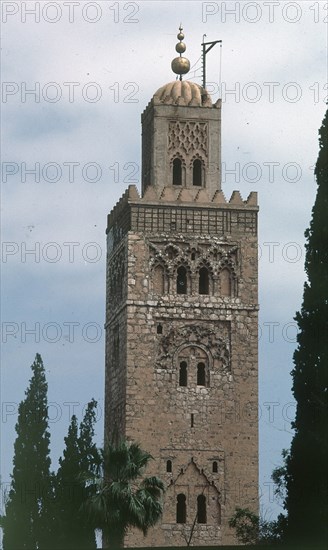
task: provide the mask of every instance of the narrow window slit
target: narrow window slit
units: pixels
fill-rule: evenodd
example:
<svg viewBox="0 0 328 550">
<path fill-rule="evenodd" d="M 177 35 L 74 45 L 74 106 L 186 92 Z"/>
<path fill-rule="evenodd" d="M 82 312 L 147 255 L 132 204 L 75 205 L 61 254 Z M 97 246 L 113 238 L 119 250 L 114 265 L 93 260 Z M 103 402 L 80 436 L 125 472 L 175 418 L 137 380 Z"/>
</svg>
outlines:
<svg viewBox="0 0 328 550">
<path fill-rule="evenodd" d="M 187 363 L 184 361 L 180 363 L 179 374 L 179 385 L 182 386 L 187 386 Z"/>
<path fill-rule="evenodd" d="M 207 523 L 206 510 L 206 497 L 203 495 L 199 495 L 197 498 L 197 522 L 201 524 L 205 524 Z"/>
<path fill-rule="evenodd" d="M 202 164 L 201 160 L 197 159 L 193 161 L 193 185 L 196 186 L 202 186 Z"/>
<path fill-rule="evenodd" d="M 173 162 L 173 185 L 182 185 L 182 163 L 181 159 L 177 158 L 175 158 Z"/>
<path fill-rule="evenodd" d="M 186 522 L 186 496 L 181 493 L 177 495 L 176 520 L 176 522 L 180 524 L 185 524 Z"/>
<path fill-rule="evenodd" d="M 209 275 L 208 271 L 206 267 L 202 267 L 199 271 L 199 294 L 209 295 Z"/>
<path fill-rule="evenodd" d="M 184 266 L 180 266 L 177 271 L 177 293 L 180 294 L 186 294 L 187 292 L 187 272 L 185 267 Z"/>
<path fill-rule="evenodd" d="M 206 385 L 206 381 L 205 364 L 203 363 L 198 363 L 197 368 L 197 385 L 200 386 L 204 386 Z"/>
</svg>

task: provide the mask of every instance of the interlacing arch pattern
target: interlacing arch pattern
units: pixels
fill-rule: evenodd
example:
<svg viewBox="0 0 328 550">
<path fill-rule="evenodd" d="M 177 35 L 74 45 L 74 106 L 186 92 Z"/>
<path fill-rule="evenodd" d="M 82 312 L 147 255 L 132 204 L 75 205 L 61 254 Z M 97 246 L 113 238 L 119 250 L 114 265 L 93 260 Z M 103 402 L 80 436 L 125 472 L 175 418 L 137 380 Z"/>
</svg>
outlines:
<svg viewBox="0 0 328 550">
<path fill-rule="evenodd" d="M 236 273 L 235 263 L 229 258 L 223 258 L 220 262 L 218 268 L 218 272 L 216 273 L 220 274 L 222 271 L 222 270 L 226 269 L 231 273 L 231 277 L 235 279 L 237 278 Z"/>
<path fill-rule="evenodd" d="M 169 138 L 168 151 L 180 152 L 184 155 L 190 156 L 196 151 L 201 151 L 207 158 L 208 150 L 208 126 L 207 122 L 189 121 L 171 121 L 169 124 Z"/>
<path fill-rule="evenodd" d="M 189 165 L 190 169 L 191 167 L 192 169 L 193 163 L 195 160 L 200 160 L 203 166 L 205 166 L 205 161 L 204 156 L 200 154 L 197 151 L 191 158 Z"/>
<path fill-rule="evenodd" d="M 211 295 L 216 294 L 229 297 L 237 295 L 237 274 L 236 257 L 237 246 L 228 250 L 217 246 L 209 249 L 203 250 L 195 245 L 184 247 L 170 241 L 162 250 L 154 244 L 150 243 L 151 254 L 150 265 L 152 276 L 152 290 L 157 294 L 171 293 L 176 294 L 189 294 L 193 292 L 205 295 Z"/>
<path fill-rule="evenodd" d="M 169 260 L 172 260 L 178 256 L 183 256 L 184 254 L 184 252 L 182 248 L 181 248 L 177 245 L 173 243 L 169 242 L 166 246 L 165 249 L 165 253 Z"/>
<path fill-rule="evenodd" d="M 172 156 L 170 160 L 170 166 L 172 169 L 174 161 L 174 160 L 179 159 L 183 168 L 186 168 L 186 161 L 183 155 L 177 152 L 173 155 Z"/>
<path fill-rule="evenodd" d="M 209 260 L 205 257 L 200 257 L 202 258 L 199 258 L 196 264 L 196 272 L 199 272 L 200 269 L 205 268 L 208 270 L 210 276 L 213 277 L 215 274 L 214 268 Z"/>
<path fill-rule="evenodd" d="M 203 352 L 203 357 L 198 360 L 206 363 L 210 372 L 214 370 L 217 363 L 222 371 L 230 372 L 230 327 L 229 323 L 221 322 L 210 328 L 201 324 L 193 324 L 180 327 L 178 331 L 175 327 L 168 327 L 165 334 L 160 335 L 158 355 L 156 361 L 156 368 L 165 369 L 165 370 L 172 369 L 172 372 L 177 372 L 181 362 L 186 361 L 188 364 L 188 359 L 189 351 L 193 350 L 197 352 L 190 354 L 195 357 Z M 188 382 L 188 372 L 187 374 L 187 384 Z"/>
</svg>

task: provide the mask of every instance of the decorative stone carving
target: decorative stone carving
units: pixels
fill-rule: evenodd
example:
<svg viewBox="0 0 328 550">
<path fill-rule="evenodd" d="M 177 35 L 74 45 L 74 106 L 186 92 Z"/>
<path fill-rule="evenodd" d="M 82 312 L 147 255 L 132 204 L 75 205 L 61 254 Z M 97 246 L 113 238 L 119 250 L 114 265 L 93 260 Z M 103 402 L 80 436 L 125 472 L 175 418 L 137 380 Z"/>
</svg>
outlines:
<svg viewBox="0 0 328 550">
<path fill-rule="evenodd" d="M 210 360 L 218 359 L 219 360 L 223 370 L 230 370 L 230 328 L 229 323 L 221 322 L 215 328 L 211 328 L 207 325 L 202 326 L 198 324 L 183 325 L 178 328 L 176 327 L 169 329 L 169 331 L 159 339 L 158 348 L 158 354 L 156 362 L 157 368 L 171 368 L 174 362 L 175 357 L 183 346 L 198 346 L 206 352 Z"/>
<path fill-rule="evenodd" d="M 198 153 L 201 159 L 208 156 L 208 124 L 205 122 L 185 121 L 171 121 L 169 124 L 169 132 L 168 136 L 169 142 L 168 148 L 169 152 L 175 153 L 179 152 L 188 156 Z"/>
<path fill-rule="evenodd" d="M 174 242 L 171 241 L 165 244 L 149 242 L 150 252 L 150 267 L 162 262 L 166 267 L 168 274 L 173 275 L 178 265 L 183 265 L 187 268 L 190 275 L 197 275 L 201 267 L 206 267 L 213 277 L 217 277 L 224 268 L 228 268 L 233 279 L 237 278 L 239 266 L 238 257 L 238 247 L 229 245 L 214 245 L 210 246 L 209 243 L 195 242 L 189 242 L 185 240 Z"/>
</svg>

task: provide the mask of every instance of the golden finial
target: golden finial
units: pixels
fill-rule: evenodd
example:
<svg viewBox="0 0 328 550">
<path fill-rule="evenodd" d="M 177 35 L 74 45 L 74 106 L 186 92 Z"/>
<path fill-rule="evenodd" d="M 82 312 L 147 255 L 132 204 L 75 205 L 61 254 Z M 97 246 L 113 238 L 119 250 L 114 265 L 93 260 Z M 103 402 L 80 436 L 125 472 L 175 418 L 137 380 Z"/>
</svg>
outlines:
<svg viewBox="0 0 328 550">
<path fill-rule="evenodd" d="M 180 75 L 180 80 L 182 80 L 182 75 L 188 73 L 190 69 L 190 64 L 189 60 L 180 54 L 185 53 L 186 47 L 185 43 L 181 41 L 184 39 L 184 35 L 182 25 L 180 22 L 179 32 L 177 37 L 180 42 L 176 44 L 176 50 L 181 56 L 174 58 L 171 64 L 172 71 L 176 74 Z"/>
</svg>

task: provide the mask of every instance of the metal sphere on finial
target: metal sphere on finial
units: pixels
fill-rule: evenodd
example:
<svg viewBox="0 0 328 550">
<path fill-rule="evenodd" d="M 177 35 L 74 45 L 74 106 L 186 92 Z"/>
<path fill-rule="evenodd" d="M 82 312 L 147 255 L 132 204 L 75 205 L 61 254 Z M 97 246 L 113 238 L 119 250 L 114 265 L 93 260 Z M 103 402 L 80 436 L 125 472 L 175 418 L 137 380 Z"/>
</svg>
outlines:
<svg viewBox="0 0 328 550">
<path fill-rule="evenodd" d="M 174 59 L 173 60 L 171 64 L 172 71 L 176 74 L 182 76 L 180 75 L 186 74 L 189 72 L 190 68 L 190 64 L 189 60 L 181 56 Z"/>
<path fill-rule="evenodd" d="M 184 35 L 181 23 L 180 22 L 179 32 L 177 36 L 180 42 L 176 44 L 175 50 L 180 54 L 180 57 L 174 58 L 171 64 L 172 71 L 176 74 L 180 75 L 180 80 L 182 80 L 182 75 L 188 73 L 190 69 L 190 61 L 186 58 L 181 56 L 181 54 L 185 52 L 186 48 L 185 43 L 181 41 L 184 39 Z"/>
<path fill-rule="evenodd" d="M 179 42 L 178 44 L 177 42 L 176 48 L 175 48 L 178 53 L 182 53 L 185 52 L 186 48 L 186 46 L 184 42 Z"/>
</svg>

